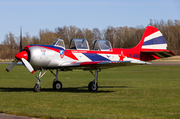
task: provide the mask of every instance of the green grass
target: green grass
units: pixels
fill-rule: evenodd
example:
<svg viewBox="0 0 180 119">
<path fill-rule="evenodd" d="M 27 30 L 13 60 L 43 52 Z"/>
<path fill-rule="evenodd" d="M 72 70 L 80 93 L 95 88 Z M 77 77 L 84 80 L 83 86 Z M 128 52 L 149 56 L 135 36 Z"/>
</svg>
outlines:
<svg viewBox="0 0 180 119">
<path fill-rule="evenodd" d="M 102 70 L 99 74 L 99 88 L 97 92 L 89 92 L 87 88 L 88 83 L 93 80 L 93 75 L 87 71 L 75 70 L 71 72 L 60 72 L 58 77 L 63 85 L 63 89 L 60 91 L 54 91 L 52 88 L 52 84 L 54 77 L 49 71 L 42 78 L 41 85 L 42 91 L 39 93 L 35 93 L 32 91 L 37 79 L 34 77 L 38 75 L 38 72 L 36 72 L 32 76 L 24 66 L 17 66 L 8 73 L 5 70 L 8 65 L 0 65 L 0 112 L 11 113 L 11 114 L 31 116 L 39 117 L 54 118 L 104 118 L 118 118 L 130 118 L 151 119 L 158 118 L 156 119 L 167 118 L 180 118 L 180 71 L 180 66 L 138 66 L 122 67 L 110 69 Z"/>
</svg>

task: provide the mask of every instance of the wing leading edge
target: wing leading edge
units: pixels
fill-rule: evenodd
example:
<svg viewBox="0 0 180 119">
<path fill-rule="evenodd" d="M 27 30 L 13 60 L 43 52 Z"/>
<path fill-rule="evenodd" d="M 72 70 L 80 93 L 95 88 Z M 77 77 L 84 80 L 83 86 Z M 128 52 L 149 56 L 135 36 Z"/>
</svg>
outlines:
<svg viewBox="0 0 180 119">
<path fill-rule="evenodd" d="M 150 64 L 149 62 L 139 61 L 96 61 L 92 62 L 66 62 L 60 65 L 60 67 L 70 69 L 80 69 L 89 70 L 98 69 L 96 68 L 104 69 L 116 67 L 125 66 L 137 65 Z"/>
</svg>

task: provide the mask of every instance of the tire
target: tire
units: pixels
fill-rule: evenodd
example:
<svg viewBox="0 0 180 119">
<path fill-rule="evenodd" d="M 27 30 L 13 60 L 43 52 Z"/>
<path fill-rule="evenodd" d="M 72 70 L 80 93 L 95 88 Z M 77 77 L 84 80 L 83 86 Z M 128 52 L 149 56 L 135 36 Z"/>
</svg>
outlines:
<svg viewBox="0 0 180 119">
<path fill-rule="evenodd" d="M 33 91 L 36 92 L 40 92 L 41 90 L 41 88 L 39 84 L 35 84 Z"/>
<path fill-rule="evenodd" d="M 62 88 L 62 83 L 59 81 L 55 81 L 53 84 L 53 89 L 56 90 L 61 90 Z"/>
<path fill-rule="evenodd" d="M 89 83 L 88 87 L 89 91 L 97 91 L 98 90 L 98 86 L 97 82 L 95 87 L 94 83 L 96 82 L 93 81 Z"/>
</svg>

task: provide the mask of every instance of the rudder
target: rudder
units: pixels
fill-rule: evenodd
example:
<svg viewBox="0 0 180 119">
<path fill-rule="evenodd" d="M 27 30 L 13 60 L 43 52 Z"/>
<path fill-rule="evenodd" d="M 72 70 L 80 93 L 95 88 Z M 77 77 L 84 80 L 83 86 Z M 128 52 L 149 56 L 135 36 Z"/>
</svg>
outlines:
<svg viewBox="0 0 180 119">
<path fill-rule="evenodd" d="M 166 50 L 167 46 L 167 43 L 164 38 L 162 34 L 157 28 L 150 26 L 147 27 L 148 31 L 149 32 L 150 32 L 148 36 L 145 36 L 144 43 L 143 41 L 142 49 L 159 49 Z"/>
<path fill-rule="evenodd" d="M 148 50 L 146 51 L 151 50 L 156 50 L 154 49 L 161 50 L 166 50 L 167 46 L 167 43 L 164 38 L 161 32 L 156 28 L 152 26 L 147 26 L 142 38 L 140 42 L 136 47 L 141 49 L 142 50 Z"/>
</svg>

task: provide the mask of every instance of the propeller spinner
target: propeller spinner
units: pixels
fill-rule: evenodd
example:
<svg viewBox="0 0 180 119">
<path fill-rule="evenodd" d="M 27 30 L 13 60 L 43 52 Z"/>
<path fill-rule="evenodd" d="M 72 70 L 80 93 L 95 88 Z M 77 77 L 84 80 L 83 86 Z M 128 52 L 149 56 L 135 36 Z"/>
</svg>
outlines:
<svg viewBox="0 0 180 119">
<path fill-rule="evenodd" d="M 33 68 L 29 62 L 27 61 L 28 59 L 28 54 L 26 50 L 22 50 L 22 27 L 20 30 L 20 49 L 19 54 L 18 52 L 15 56 L 16 59 L 7 67 L 6 71 L 10 72 L 9 71 L 19 62 L 17 61 L 22 61 L 23 65 L 33 74 L 35 72 Z"/>
</svg>

